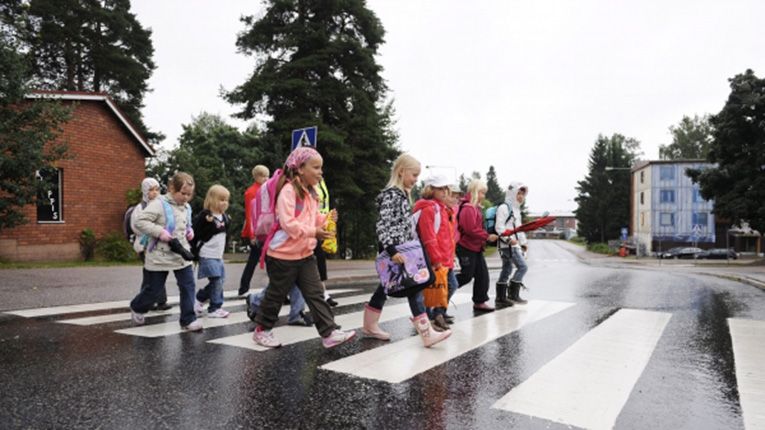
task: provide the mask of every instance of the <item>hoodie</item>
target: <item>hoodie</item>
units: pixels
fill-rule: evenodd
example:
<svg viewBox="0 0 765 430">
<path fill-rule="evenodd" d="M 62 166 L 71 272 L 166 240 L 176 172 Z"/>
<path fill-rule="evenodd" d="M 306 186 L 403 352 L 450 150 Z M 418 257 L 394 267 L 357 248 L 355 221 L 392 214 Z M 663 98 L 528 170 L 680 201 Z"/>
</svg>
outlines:
<svg viewBox="0 0 765 430">
<path fill-rule="evenodd" d="M 521 204 L 517 200 L 517 194 L 521 188 L 525 188 L 528 195 L 528 187 L 524 184 L 520 182 L 511 182 L 505 193 L 505 202 L 497 207 L 495 226 L 496 231 L 500 234 L 507 229 L 514 229 L 522 224 Z M 521 232 L 508 236 L 501 236 L 499 243 L 499 248 L 508 248 L 510 245 L 510 238 L 516 239 L 517 243 L 513 246 L 518 247 L 525 245 L 527 241 L 525 233 Z"/>
<path fill-rule="evenodd" d="M 480 208 L 470 203 L 470 194 L 466 194 L 460 203 L 457 218 L 460 238 L 458 244 L 462 247 L 473 252 L 480 252 L 484 249 L 489 233 L 483 228 L 483 214 Z"/>
</svg>

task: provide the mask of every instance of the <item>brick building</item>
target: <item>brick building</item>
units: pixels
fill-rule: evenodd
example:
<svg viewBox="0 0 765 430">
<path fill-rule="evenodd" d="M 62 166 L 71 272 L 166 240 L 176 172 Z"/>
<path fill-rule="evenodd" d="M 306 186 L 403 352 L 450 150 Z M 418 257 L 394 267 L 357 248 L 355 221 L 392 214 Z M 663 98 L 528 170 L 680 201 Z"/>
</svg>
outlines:
<svg viewBox="0 0 765 430">
<path fill-rule="evenodd" d="M 73 108 L 70 120 L 63 127 L 63 132 L 58 138 L 68 145 L 68 158 L 56 162 L 56 169 L 37 173 L 38 180 L 50 181 L 52 189 L 44 199 L 38 199 L 37 205 L 29 205 L 24 210 L 28 223 L 15 228 L 0 231 L 0 259 L 11 261 L 68 260 L 80 258 L 79 237 L 84 228 L 91 228 L 99 238 L 108 233 L 121 231 L 123 214 L 127 206 L 126 191 L 138 187 L 145 174 L 145 158 L 155 155 L 153 149 L 107 94 L 57 91 L 41 91 L 30 94 L 28 98 L 54 98 Z"/>
</svg>

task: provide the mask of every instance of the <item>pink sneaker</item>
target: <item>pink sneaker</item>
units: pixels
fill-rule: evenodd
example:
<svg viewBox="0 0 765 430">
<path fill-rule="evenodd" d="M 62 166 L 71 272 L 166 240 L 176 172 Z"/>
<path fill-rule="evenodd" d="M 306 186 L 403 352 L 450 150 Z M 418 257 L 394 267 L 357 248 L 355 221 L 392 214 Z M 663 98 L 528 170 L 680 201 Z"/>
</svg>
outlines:
<svg viewBox="0 0 765 430">
<path fill-rule="evenodd" d="M 207 317 L 210 318 L 226 318 L 231 314 L 227 311 L 221 308 L 220 308 L 215 311 L 211 313 L 208 313 Z"/>
<path fill-rule="evenodd" d="M 356 335 L 355 331 L 351 330 L 345 332 L 337 329 L 332 331 L 330 335 L 322 339 L 323 346 L 328 349 L 335 347 L 351 339 Z"/>
<path fill-rule="evenodd" d="M 183 330 L 190 331 L 194 332 L 203 330 L 203 325 L 201 320 L 197 319 L 185 326 L 181 326 Z"/>
<path fill-rule="evenodd" d="M 204 304 L 201 302 L 195 299 L 194 310 L 197 316 L 199 317 L 203 316 L 204 312 Z"/>
<path fill-rule="evenodd" d="M 281 346 L 281 343 L 276 339 L 271 330 L 264 330 L 257 327 L 253 334 L 253 340 L 258 344 L 265 347 L 270 348 L 277 348 Z"/>
</svg>

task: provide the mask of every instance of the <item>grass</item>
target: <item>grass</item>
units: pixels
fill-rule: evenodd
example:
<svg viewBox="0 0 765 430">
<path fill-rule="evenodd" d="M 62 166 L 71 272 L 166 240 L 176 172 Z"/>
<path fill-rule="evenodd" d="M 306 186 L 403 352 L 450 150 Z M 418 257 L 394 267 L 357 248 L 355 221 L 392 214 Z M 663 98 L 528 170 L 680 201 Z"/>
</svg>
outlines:
<svg viewBox="0 0 765 430">
<path fill-rule="evenodd" d="M 0 270 L 9 269 L 28 269 L 51 268 L 93 267 L 126 266 L 136 266 L 141 265 L 141 261 L 137 260 L 126 262 L 102 261 L 95 260 L 89 261 L 73 260 L 75 261 L 50 261 L 28 262 L 14 262 L 0 261 Z"/>
</svg>

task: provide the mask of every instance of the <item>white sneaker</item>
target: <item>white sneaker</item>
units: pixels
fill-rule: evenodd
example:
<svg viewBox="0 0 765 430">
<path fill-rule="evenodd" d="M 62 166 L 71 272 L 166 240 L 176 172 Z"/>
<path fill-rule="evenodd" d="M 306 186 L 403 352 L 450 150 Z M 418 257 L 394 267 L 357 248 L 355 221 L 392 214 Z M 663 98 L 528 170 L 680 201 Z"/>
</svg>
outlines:
<svg viewBox="0 0 765 430">
<path fill-rule="evenodd" d="M 145 318 L 143 314 L 139 313 L 136 312 L 131 309 L 131 318 L 135 325 L 143 325 L 145 322 Z"/>
<path fill-rule="evenodd" d="M 353 338 L 356 333 L 352 330 L 346 331 L 336 330 L 338 329 L 332 331 L 330 335 L 322 339 L 322 343 L 325 348 L 329 349 L 337 346 Z"/>
<path fill-rule="evenodd" d="M 203 316 L 205 311 L 204 308 L 204 304 L 196 299 L 195 298 L 194 310 L 197 316 L 199 317 Z"/>
<path fill-rule="evenodd" d="M 197 319 L 185 326 L 182 326 L 182 329 L 188 331 L 199 331 L 203 330 L 203 325 L 201 320 Z"/>
<path fill-rule="evenodd" d="M 281 343 L 276 339 L 271 330 L 265 330 L 259 331 L 256 329 L 253 334 L 253 340 L 258 344 L 265 347 L 270 348 L 277 348 L 281 346 Z"/>
<path fill-rule="evenodd" d="M 210 318 L 226 318 L 231 314 L 227 311 L 221 308 L 220 308 L 211 313 L 208 313 L 207 317 Z"/>
</svg>

